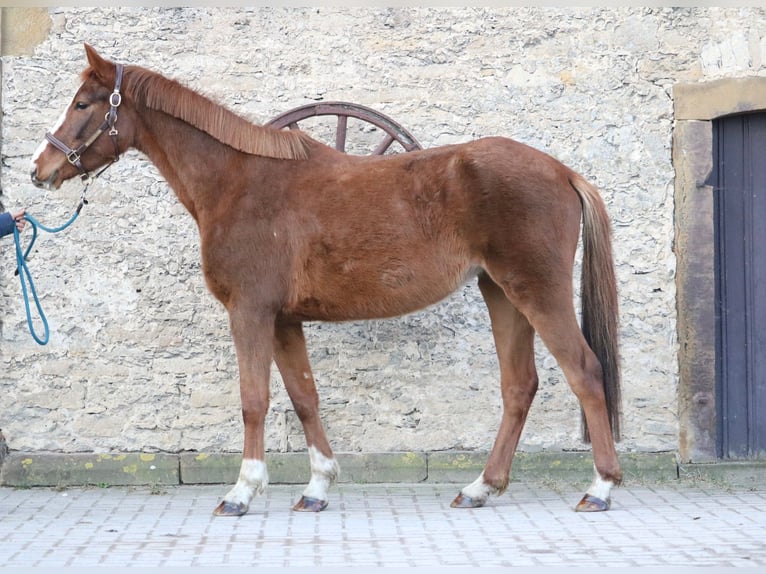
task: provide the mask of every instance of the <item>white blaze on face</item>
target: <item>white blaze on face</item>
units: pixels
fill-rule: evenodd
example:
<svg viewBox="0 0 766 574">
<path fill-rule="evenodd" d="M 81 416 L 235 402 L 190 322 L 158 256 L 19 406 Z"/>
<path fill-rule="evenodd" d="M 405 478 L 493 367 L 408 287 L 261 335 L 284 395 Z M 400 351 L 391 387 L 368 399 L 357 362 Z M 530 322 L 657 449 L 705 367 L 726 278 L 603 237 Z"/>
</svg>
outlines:
<svg viewBox="0 0 766 574">
<path fill-rule="evenodd" d="M 34 153 L 32 159 L 33 165 L 37 161 L 40 156 L 44 151 L 49 143 L 47 139 L 43 139 L 43 140 L 38 147 Z M 50 133 L 54 133 L 62 126 L 64 121 L 66 117 L 66 108 L 57 121 L 55 125 L 51 128 Z"/>
<path fill-rule="evenodd" d="M 71 105 L 71 102 L 64 110 L 54 125 L 49 131 L 51 134 L 55 134 L 61 127 L 66 119 L 66 115 L 67 111 Z M 34 165 L 49 144 L 48 140 L 44 138 L 34 153 L 32 157 L 32 164 Z M 72 102 L 75 100 L 73 96 Z"/>
</svg>

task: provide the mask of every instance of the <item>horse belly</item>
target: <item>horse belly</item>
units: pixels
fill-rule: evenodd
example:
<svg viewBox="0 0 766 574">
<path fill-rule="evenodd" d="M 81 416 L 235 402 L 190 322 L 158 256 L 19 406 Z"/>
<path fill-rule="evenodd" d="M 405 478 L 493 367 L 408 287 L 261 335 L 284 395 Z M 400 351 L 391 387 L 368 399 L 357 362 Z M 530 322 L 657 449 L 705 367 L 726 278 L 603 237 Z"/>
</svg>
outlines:
<svg viewBox="0 0 766 574">
<path fill-rule="evenodd" d="M 312 262 L 308 267 L 292 300 L 288 313 L 306 320 L 338 321 L 392 317 L 416 311 L 442 300 L 478 271 L 468 259 L 458 254 L 433 253 L 422 258 L 392 254 L 380 257 L 351 257 L 341 261 Z"/>
</svg>

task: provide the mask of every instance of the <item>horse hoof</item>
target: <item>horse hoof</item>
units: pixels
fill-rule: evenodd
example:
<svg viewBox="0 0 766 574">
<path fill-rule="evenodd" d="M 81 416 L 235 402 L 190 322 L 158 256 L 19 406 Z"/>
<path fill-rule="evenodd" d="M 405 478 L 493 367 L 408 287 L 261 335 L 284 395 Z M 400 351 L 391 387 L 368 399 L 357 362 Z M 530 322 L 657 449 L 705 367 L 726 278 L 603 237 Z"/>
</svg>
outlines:
<svg viewBox="0 0 766 574">
<path fill-rule="evenodd" d="M 215 516 L 241 516 L 246 514 L 248 510 L 248 506 L 243 503 L 235 503 L 223 501 L 216 508 L 213 513 Z"/>
<path fill-rule="evenodd" d="M 586 494 L 578 504 L 575 510 L 578 512 L 600 512 L 610 510 L 611 500 L 609 499 L 605 500 Z"/>
<path fill-rule="evenodd" d="M 484 501 L 467 496 L 462 493 L 460 493 L 452 502 L 450 506 L 453 508 L 478 508 L 484 506 Z"/>
<path fill-rule="evenodd" d="M 293 506 L 293 511 L 310 512 L 319 512 L 325 510 L 328 505 L 328 501 L 321 500 L 304 496 L 302 496 L 300 500 Z"/>
</svg>

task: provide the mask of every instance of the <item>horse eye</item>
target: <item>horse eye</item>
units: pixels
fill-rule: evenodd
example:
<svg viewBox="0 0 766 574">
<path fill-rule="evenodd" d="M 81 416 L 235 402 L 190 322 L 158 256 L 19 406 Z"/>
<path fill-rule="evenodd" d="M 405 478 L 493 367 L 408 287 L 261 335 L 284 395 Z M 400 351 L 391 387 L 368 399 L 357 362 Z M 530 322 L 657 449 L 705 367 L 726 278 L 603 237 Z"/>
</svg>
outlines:
<svg viewBox="0 0 766 574">
<path fill-rule="evenodd" d="M 89 106 L 89 104 L 84 102 L 77 102 L 74 107 L 75 107 L 76 110 L 83 110 L 88 108 Z"/>
</svg>

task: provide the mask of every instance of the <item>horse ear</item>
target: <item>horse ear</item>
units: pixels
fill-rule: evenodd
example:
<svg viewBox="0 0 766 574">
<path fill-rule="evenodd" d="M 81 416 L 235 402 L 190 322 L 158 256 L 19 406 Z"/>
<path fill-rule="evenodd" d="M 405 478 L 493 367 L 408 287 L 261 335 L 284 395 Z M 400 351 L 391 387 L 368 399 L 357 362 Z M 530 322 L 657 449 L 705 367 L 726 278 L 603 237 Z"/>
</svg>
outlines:
<svg viewBox="0 0 766 574">
<path fill-rule="evenodd" d="M 88 62 L 95 73 L 102 78 L 105 79 L 110 77 L 114 68 L 114 65 L 103 58 L 97 53 L 93 47 L 86 43 L 84 45 Z"/>
</svg>

